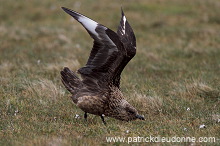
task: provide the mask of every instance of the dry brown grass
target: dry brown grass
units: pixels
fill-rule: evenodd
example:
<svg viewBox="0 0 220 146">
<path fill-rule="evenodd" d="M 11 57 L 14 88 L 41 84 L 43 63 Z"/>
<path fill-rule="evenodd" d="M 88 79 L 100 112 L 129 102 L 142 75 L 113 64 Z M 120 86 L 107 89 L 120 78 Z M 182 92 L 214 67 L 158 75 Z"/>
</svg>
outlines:
<svg viewBox="0 0 220 146">
<path fill-rule="evenodd" d="M 215 99 L 217 102 L 220 97 L 220 91 L 211 87 L 208 85 L 204 83 L 196 81 L 192 82 L 194 83 L 187 83 L 184 85 L 177 85 L 174 90 L 169 93 L 174 96 L 178 96 L 182 98 L 192 98 L 190 99 L 201 97 L 203 97 L 198 100 L 206 100 L 204 99 L 210 100 Z"/>
<path fill-rule="evenodd" d="M 136 90 L 132 97 L 130 97 L 132 102 L 135 103 L 135 106 L 138 107 L 138 110 L 143 113 L 152 114 L 156 114 L 160 112 L 162 107 L 163 102 L 162 98 L 161 98 L 156 95 L 150 96 L 152 95 L 146 95 L 138 93 L 137 94 Z"/>
<path fill-rule="evenodd" d="M 32 98 L 32 96 L 36 96 L 40 99 L 42 100 L 42 99 L 47 101 L 52 100 L 61 100 L 60 96 L 61 97 L 63 97 L 65 92 L 65 90 L 60 86 L 54 84 L 51 80 L 45 79 L 38 79 L 40 80 L 32 81 L 25 81 L 26 86 L 24 88 L 23 92 L 24 96 L 28 98 Z"/>
</svg>

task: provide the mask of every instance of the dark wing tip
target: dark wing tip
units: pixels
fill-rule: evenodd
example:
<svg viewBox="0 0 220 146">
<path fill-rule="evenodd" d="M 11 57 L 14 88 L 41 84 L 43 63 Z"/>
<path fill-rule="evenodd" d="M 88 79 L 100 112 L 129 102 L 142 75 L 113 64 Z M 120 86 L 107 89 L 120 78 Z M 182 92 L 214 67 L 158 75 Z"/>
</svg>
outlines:
<svg viewBox="0 0 220 146">
<path fill-rule="evenodd" d="M 70 9 L 64 7 L 60 7 L 66 12 L 70 11 Z"/>
<path fill-rule="evenodd" d="M 123 8 L 121 6 L 121 15 L 124 16 Z"/>
<path fill-rule="evenodd" d="M 70 15 L 77 20 L 80 15 L 78 15 L 80 14 L 70 9 L 63 7 L 61 7 L 66 13 Z"/>
</svg>

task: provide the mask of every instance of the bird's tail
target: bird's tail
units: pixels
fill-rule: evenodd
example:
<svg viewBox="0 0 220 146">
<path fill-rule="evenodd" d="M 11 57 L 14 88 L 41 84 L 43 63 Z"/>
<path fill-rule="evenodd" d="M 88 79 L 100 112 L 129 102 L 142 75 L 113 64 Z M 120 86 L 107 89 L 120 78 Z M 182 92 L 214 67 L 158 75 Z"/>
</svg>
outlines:
<svg viewBox="0 0 220 146">
<path fill-rule="evenodd" d="M 66 67 L 60 72 L 61 74 L 62 82 L 68 91 L 74 95 L 75 95 L 77 91 L 82 84 L 81 80 L 77 77 L 75 73 L 68 68 Z"/>
</svg>

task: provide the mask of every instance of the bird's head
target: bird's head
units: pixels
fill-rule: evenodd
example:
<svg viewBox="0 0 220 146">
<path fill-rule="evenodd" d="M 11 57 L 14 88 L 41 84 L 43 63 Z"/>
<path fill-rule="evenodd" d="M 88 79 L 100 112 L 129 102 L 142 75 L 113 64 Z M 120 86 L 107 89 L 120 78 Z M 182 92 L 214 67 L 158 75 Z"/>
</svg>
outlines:
<svg viewBox="0 0 220 146">
<path fill-rule="evenodd" d="M 110 116 L 120 120 L 126 121 L 137 120 L 135 119 L 145 120 L 144 117 L 138 114 L 137 110 L 124 99 L 122 99 L 120 103 L 120 104 L 117 105 L 117 108 L 116 106 L 113 113 L 115 114 L 111 115 Z"/>
</svg>

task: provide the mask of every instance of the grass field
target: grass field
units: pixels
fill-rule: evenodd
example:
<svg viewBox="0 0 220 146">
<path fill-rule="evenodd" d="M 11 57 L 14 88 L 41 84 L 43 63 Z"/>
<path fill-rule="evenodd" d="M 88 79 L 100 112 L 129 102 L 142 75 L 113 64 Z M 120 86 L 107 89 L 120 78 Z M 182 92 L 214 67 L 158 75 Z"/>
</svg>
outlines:
<svg viewBox="0 0 220 146">
<path fill-rule="evenodd" d="M 220 1 L 216 0 L 165 0 L 129 0 L 119 1 L 95 0 L 69 1 L 49 0 L 42 1 L 34 0 L 28 1 L 0 0 L 0 131 L 0 145 L 50 145 L 54 146 L 63 145 L 85 144 L 92 145 L 107 144 L 126 145 L 122 142 L 115 142 L 107 143 L 106 137 L 147 137 L 151 136 L 172 137 L 215 137 L 216 143 L 195 143 L 199 145 L 220 145 L 220 137 L 220 16 Z M 106 117 L 107 126 L 103 125 L 99 117 L 92 115 L 88 115 L 88 123 L 83 120 L 83 112 L 75 106 L 69 97 L 70 95 L 63 86 L 60 79 L 60 71 L 65 65 L 75 71 L 86 63 L 93 42 L 83 27 L 62 11 L 61 5 L 80 12 L 116 31 L 120 18 L 120 7 L 122 6 L 129 22 L 135 31 L 137 42 L 137 54 L 122 73 L 121 88 L 127 99 L 145 117 L 145 121 L 138 120 L 130 122 L 125 122 Z M 173 144 L 180 145 L 193 145 L 189 143 L 151 143 L 155 145 L 169 145 Z M 147 143 L 134 143 L 144 145 Z M 77 114 L 80 118 L 74 118 Z M 205 128 L 201 127 L 204 123 Z"/>
</svg>

